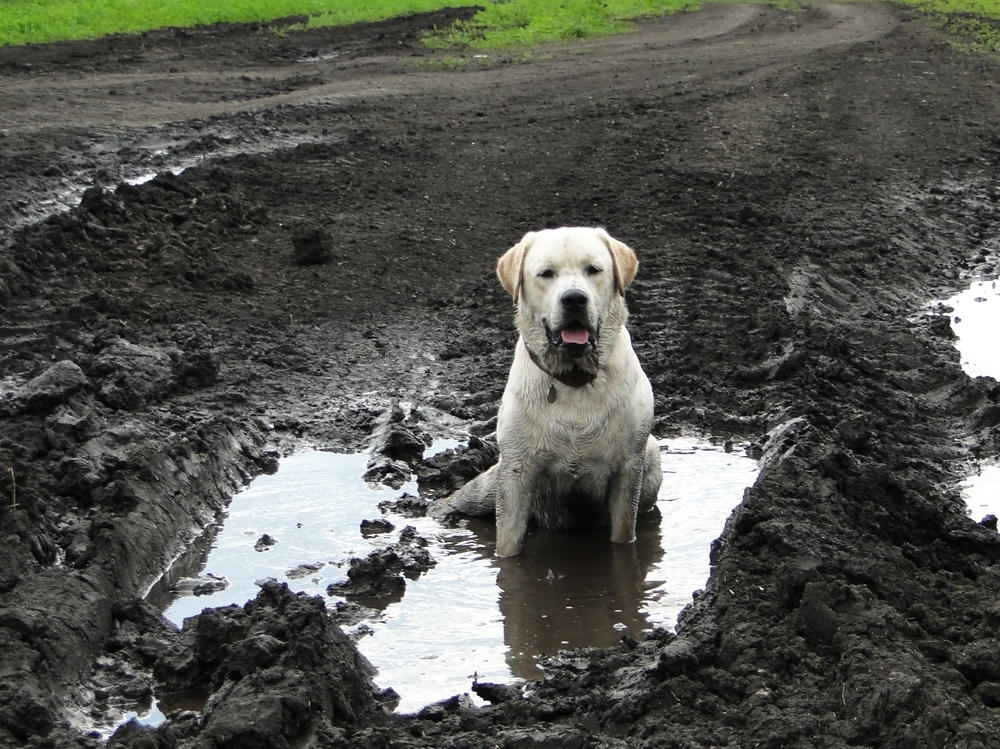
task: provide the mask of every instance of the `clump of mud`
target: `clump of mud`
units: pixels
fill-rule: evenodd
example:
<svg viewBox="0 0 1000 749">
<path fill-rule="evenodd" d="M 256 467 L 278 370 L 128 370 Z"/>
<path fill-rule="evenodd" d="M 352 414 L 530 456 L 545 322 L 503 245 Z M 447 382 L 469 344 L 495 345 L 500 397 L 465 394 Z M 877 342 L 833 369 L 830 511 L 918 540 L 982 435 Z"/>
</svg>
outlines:
<svg viewBox="0 0 1000 749">
<path fill-rule="evenodd" d="M 349 563 L 346 581 L 331 584 L 327 590 L 328 594 L 344 596 L 349 600 L 366 599 L 379 599 L 389 596 L 398 600 L 402 595 L 407 579 L 415 579 L 436 564 L 427 548 L 427 541 L 418 535 L 414 526 L 406 526 L 400 533 L 397 541 L 389 545 L 377 548 L 363 558 L 352 558 Z"/>
<path fill-rule="evenodd" d="M 199 713 L 181 710 L 172 714 L 170 720 L 156 729 L 131 721 L 118 729 L 108 743 L 108 747 L 171 746 L 185 745 L 200 735 L 210 736 L 215 747 L 290 746 L 306 740 L 330 747 L 338 744 L 350 728 L 366 720 L 380 708 L 383 697 L 371 684 L 372 669 L 332 619 L 322 598 L 290 593 L 286 586 L 265 582 L 258 596 L 243 607 L 231 606 L 209 610 L 189 619 L 167 648 L 158 653 L 153 664 L 156 692 L 163 707 L 173 703 L 205 705 Z"/>
</svg>

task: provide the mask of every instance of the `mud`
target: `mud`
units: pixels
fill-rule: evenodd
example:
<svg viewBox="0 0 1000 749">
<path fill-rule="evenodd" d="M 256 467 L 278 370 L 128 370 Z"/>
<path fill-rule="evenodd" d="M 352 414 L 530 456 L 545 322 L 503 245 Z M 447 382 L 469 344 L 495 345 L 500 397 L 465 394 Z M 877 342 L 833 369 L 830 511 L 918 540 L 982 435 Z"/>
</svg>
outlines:
<svg viewBox="0 0 1000 749">
<path fill-rule="evenodd" d="M 962 372 L 947 317 L 924 310 L 994 267 L 1000 212 L 1000 63 L 994 58 L 954 50 L 931 20 L 889 5 L 818 3 L 799 11 L 728 5 L 643 24 L 631 35 L 453 64 L 419 47 L 418 31 L 448 20 L 441 14 L 346 29 L 273 34 L 252 25 L 158 32 L 133 38 L 0 51 L 0 209 L 4 213 L 0 271 L 0 595 L 0 746 L 91 747 L 106 742 L 75 727 L 74 714 L 102 715 L 115 704 L 195 690 L 157 729 L 125 725 L 110 746 L 321 746 L 992 746 L 1000 735 L 1000 641 L 997 637 L 1000 545 L 996 530 L 967 517 L 958 484 L 975 462 L 1000 453 L 1000 384 Z M 529 691 L 479 684 L 487 708 L 458 697 L 399 717 L 322 603 L 269 586 L 246 608 L 209 610 L 177 632 L 137 599 L 245 482 L 300 445 L 359 450 L 398 419 L 419 441 L 463 431 L 489 435 L 513 340 L 510 303 L 492 276 L 493 260 L 528 228 L 599 223 L 637 250 L 642 264 L 629 296 L 633 337 L 656 392 L 656 433 L 698 430 L 759 442 L 765 467 L 713 547 L 711 579 L 676 626 L 642 641 L 557 654 Z M 409 466 L 405 439 L 386 465 Z"/>
</svg>

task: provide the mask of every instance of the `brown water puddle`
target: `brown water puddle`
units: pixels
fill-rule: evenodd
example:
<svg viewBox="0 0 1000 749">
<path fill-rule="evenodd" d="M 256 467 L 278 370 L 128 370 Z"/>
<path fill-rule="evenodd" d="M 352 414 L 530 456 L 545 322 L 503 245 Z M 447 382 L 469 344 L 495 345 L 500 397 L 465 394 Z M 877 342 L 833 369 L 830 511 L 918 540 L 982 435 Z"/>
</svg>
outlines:
<svg viewBox="0 0 1000 749">
<path fill-rule="evenodd" d="M 163 604 L 166 616 L 177 624 L 207 607 L 244 603 L 257 594 L 256 582 L 270 577 L 286 582 L 293 589 L 327 597 L 327 585 L 345 578 L 348 561 L 398 537 L 398 530 L 412 524 L 428 541 L 437 565 L 417 579 L 407 581 L 405 594 L 361 624 L 359 647 L 378 669 L 377 683 L 400 693 L 399 711 L 410 712 L 430 702 L 469 690 L 473 678 L 504 683 L 542 676 L 541 658 L 565 648 L 614 645 L 626 634 L 640 640 L 652 627 L 672 627 L 679 612 L 709 577 L 709 546 L 756 476 L 757 462 L 738 452 L 689 437 L 663 441 L 664 483 L 658 504 L 662 517 L 644 519 L 635 545 L 611 545 L 604 531 L 562 533 L 533 531 L 521 556 L 501 560 L 493 557 L 493 522 L 474 521 L 457 528 L 444 528 L 432 519 L 385 516 L 397 530 L 365 538 L 360 531 L 361 520 L 383 518 L 377 503 L 397 498 L 400 492 L 363 483 L 367 455 L 304 451 L 283 460 L 277 474 L 261 477 L 233 500 L 224 523 L 180 560 L 149 596 Z M 156 722 L 159 717 L 155 708 L 144 720 Z M 196 585 L 208 593 L 191 594 Z M 261 543 L 266 533 L 274 543 Z M 415 484 L 402 490 L 417 493 Z"/>
</svg>

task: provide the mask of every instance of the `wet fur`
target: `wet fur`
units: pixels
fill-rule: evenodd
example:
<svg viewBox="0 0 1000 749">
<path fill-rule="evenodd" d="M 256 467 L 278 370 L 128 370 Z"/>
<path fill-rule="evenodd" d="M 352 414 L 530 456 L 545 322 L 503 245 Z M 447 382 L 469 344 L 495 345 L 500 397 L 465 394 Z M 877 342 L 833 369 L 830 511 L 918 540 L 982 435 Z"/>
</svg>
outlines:
<svg viewBox="0 0 1000 749">
<path fill-rule="evenodd" d="M 650 435 L 653 416 L 652 389 L 636 358 L 625 323 L 627 318 L 624 291 L 634 277 L 638 263 L 632 250 L 600 229 L 564 228 L 530 233 L 500 258 L 496 274 L 517 305 L 516 321 L 520 334 L 498 418 L 499 462 L 451 496 L 432 505 L 433 516 L 497 514 L 497 555 L 512 556 L 520 553 L 529 521 L 548 528 L 567 528 L 580 525 L 610 525 L 612 542 L 633 542 L 637 514 L 653 507 L 662 477 L 658 445 Z M 585 326 L 590 336 L 587 345 L 563 345 L 557 334 L 567 326 Z M 586 297 L 585 310 L 567 311 L 563 299 L 567 291 Z M 558 378 L 575 374 L 594 379 L 581 387 L 564 384 Z M 555 401 L 549 402 L 549 390 L 555 387 Z"/>
</svg>

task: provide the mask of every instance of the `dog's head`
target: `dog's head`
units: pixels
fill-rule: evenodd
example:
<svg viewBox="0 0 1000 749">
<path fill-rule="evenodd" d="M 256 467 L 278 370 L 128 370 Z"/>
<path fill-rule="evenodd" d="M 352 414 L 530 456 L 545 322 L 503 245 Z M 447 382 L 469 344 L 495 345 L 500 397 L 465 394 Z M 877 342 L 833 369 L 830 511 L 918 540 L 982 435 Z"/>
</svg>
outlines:
<svg viewBox="0 0 1000 749">
<path fill-rule="evenodd" d="M 497 274 L 504 287 L 512 296 L 517 307 L 518 326 L 528 348 L 543 360 L 550 371 L 557 373 L 575 369 L 596 372 L 602 356 L 614 344 L 617 334 L 627 315 L 624 302 L 624 291 L 634 278 L 638 264 L 634 251 L 599 228 L 567 227 L 528 233 L 498 260 Z"/>
</svg>

